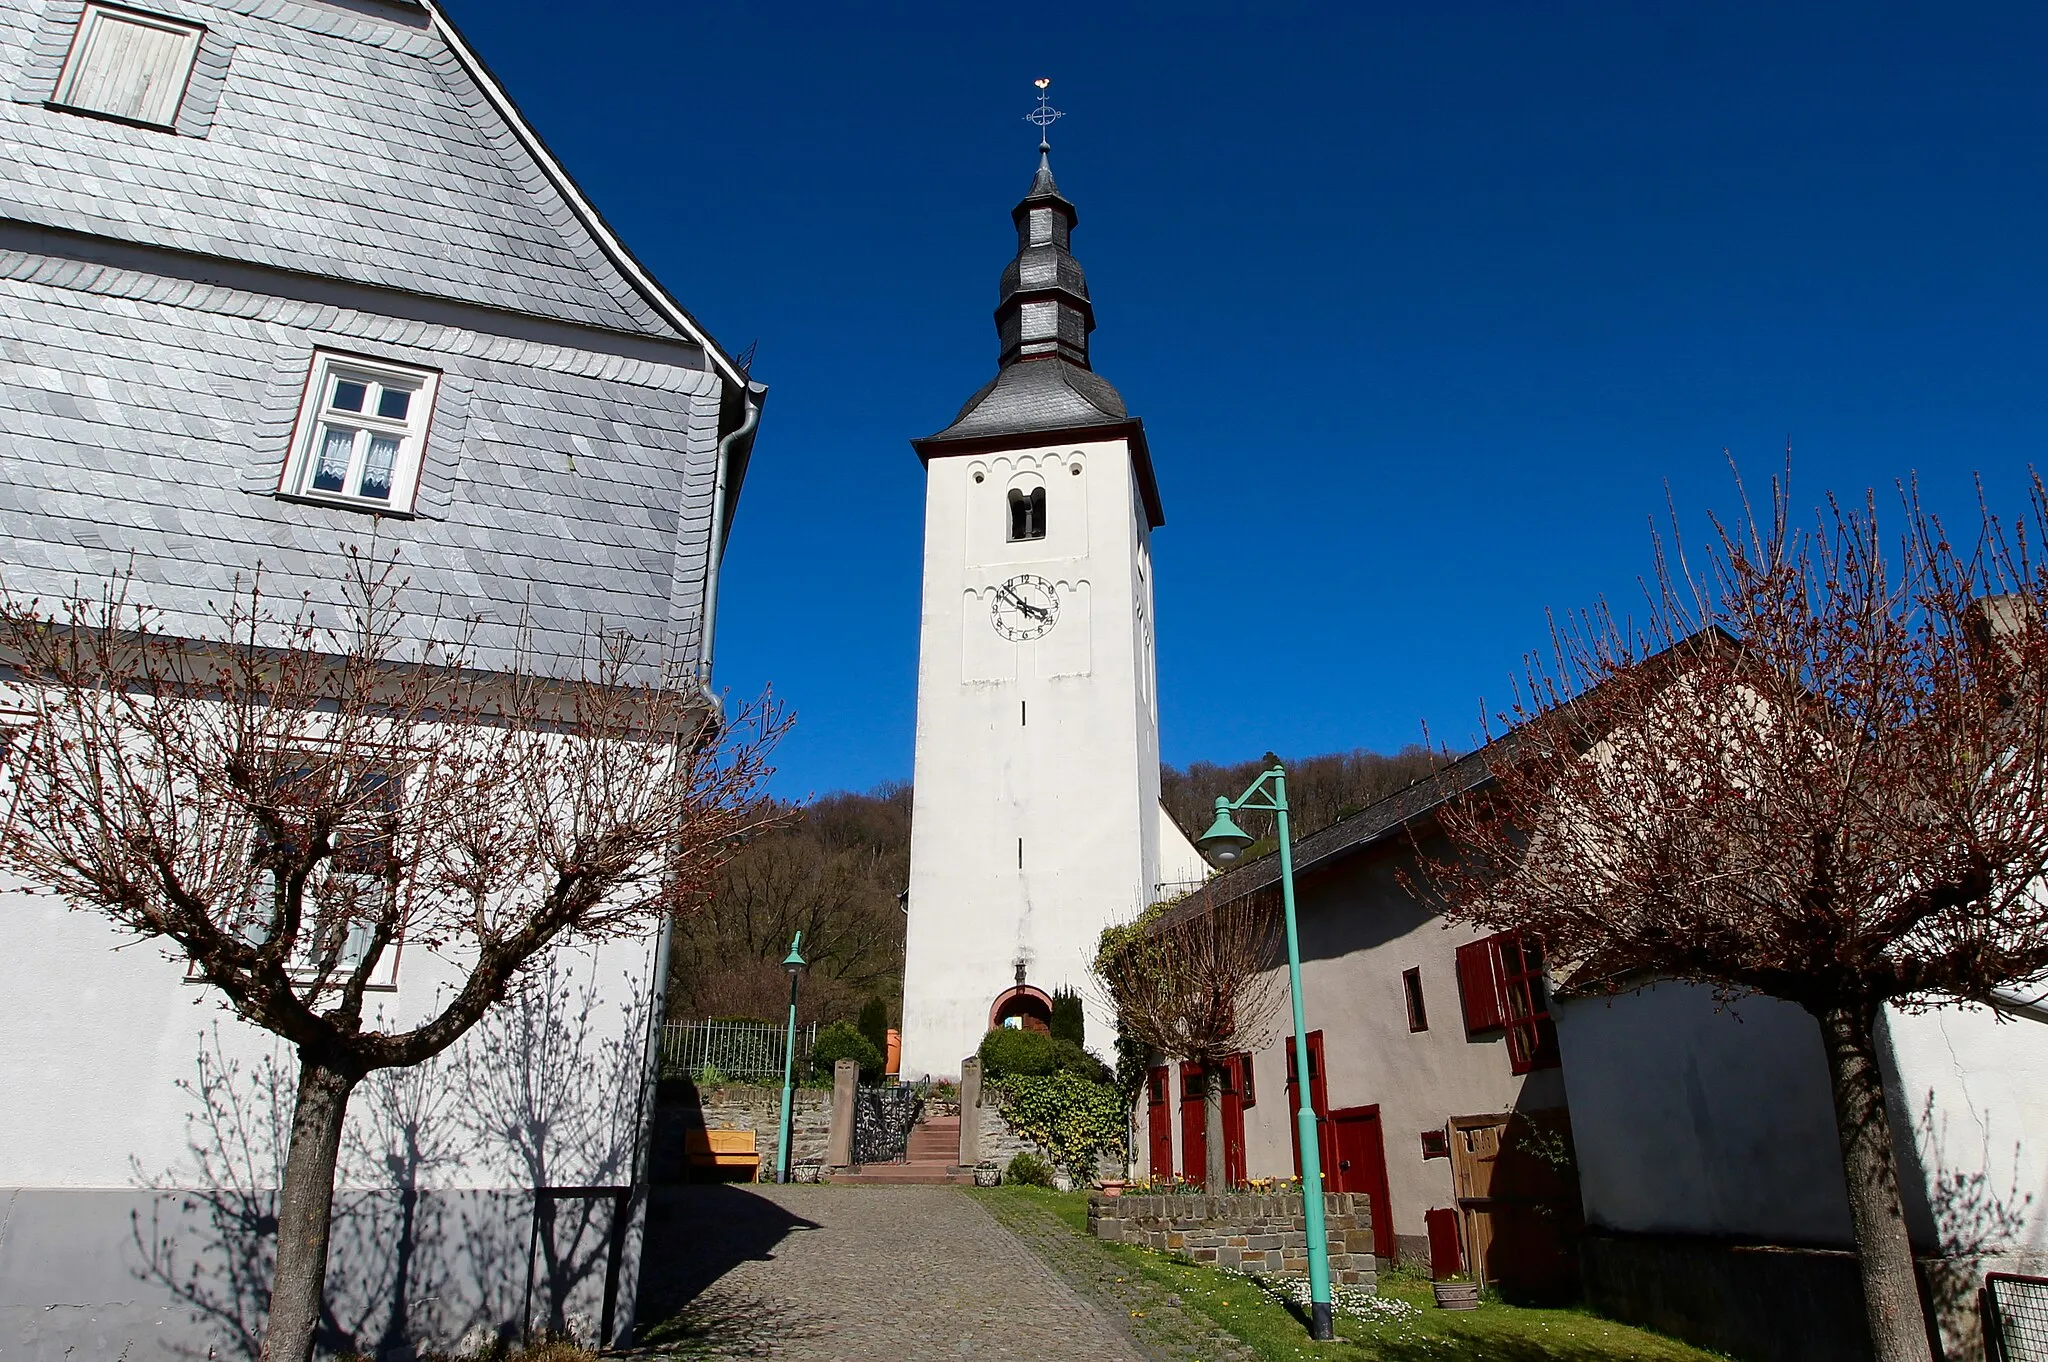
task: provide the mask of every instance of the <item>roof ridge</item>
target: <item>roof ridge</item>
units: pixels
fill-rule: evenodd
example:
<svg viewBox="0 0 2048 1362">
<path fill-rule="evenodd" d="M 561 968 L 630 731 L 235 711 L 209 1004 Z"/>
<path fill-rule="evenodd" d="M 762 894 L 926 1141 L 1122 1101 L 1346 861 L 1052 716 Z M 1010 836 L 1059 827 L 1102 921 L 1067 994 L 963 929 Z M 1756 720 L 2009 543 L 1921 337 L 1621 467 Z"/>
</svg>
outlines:
<svg viewBox="0 0 2048 1362">
<path fill-rule="evenodd" d="M 675 297 L 668 292 L 622 241 L 519 109 L 485 62 L 435 0 L 418 0 L 453 56 L 546 179 L 612 265 L 665 322 L 704 347 L 707 355 L 727 381 L 744 390 L 751 379 L 736 361 Z"/>
</svg>

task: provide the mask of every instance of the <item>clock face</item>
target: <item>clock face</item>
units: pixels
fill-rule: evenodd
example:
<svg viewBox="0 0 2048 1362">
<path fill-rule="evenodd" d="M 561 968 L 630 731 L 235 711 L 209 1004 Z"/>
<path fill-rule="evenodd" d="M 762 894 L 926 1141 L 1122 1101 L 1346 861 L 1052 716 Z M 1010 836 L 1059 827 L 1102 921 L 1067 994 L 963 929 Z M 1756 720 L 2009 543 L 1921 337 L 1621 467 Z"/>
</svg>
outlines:
<svg viewBox="0 0 2048 1362">
<path fill-rule="evenodd" d="M 1024 574 L 1013 577 L 997 588 L 992 604 L 992 623 L 997 632 L 1007 638 L 1022 641 L 1039 638 L 1049 632 L 1057 621 L 1059 606 L 1057 595 L 1051 583 L 1036 575 Z"/>
</svg>

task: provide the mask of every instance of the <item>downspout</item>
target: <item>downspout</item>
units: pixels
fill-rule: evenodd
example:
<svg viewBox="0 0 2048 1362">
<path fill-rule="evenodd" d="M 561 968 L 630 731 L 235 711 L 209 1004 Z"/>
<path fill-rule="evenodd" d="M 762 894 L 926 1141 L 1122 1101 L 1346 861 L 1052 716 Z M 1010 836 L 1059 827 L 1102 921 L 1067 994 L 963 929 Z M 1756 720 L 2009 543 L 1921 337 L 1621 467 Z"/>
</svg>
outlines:
<svg viewBox="0 0 2048 1362">
<path fill-rule="evenodd" d="M 745 397 L 745 414 L 740 426 L 719 441 L 713 496 L 711 541 L 708 547 L 698 667 L 698 684 L 707 701 L 716 707 L 717 703 L 710 690 L 721 564 L 725 548 L 729 473 L 730 464 L 737 445 L 752 435 L 758 425 L 765 386 L 749 381 Z"/>
</svg>

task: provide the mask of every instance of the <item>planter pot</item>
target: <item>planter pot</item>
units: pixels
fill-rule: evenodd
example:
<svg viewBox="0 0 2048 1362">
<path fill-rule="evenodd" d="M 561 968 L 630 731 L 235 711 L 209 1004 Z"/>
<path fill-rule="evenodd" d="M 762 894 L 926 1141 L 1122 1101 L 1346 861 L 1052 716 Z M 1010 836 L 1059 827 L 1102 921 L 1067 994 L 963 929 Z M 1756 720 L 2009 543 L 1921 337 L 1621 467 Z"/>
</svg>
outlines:
<svg viewBox="0 0 2048 1362">
<path fill-rule="evenodd" d="M 991 1162 L 985 1162 L 977 1165 L 974 1170 L 974 1184 L 980 1188 L 991 1188 L 999 1186 L 1002 1180 L 1001 1166 Z"/>
<path fill-rule="evenodd" d="M 1433 1282 L 1433 1289 L 1436 1305 L 1444 1310 L 1473 1310 L 1478 1307 L 1480 1285 L 1475 1282 Z"/>
</svg>

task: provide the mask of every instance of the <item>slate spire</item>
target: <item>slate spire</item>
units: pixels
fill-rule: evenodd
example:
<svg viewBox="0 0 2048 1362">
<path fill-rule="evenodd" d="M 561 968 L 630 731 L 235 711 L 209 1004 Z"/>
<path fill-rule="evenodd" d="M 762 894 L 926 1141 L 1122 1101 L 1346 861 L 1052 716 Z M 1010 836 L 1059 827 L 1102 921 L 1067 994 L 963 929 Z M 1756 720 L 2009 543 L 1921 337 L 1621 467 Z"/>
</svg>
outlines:
<svg viewBox="0 0 2048 1362">
<path fill-rule="evenodd" d="M 1004 271 L 995 318 L 1001 345 L 999 365 L 1006 368 L 1020 361 L 1052 357 L 1089 368 L 1088 337 L 1095 324 L 1084 273 L 1070 251 L 1071 233 L 1078 219 L 1073 205 L 1060 194 L 1049 165 L 1049 146 L 1041 141 L 1039 165 L 1026 197 L 1012 211 L 1018 234 L 1018 254 Z"/>
</svg>

